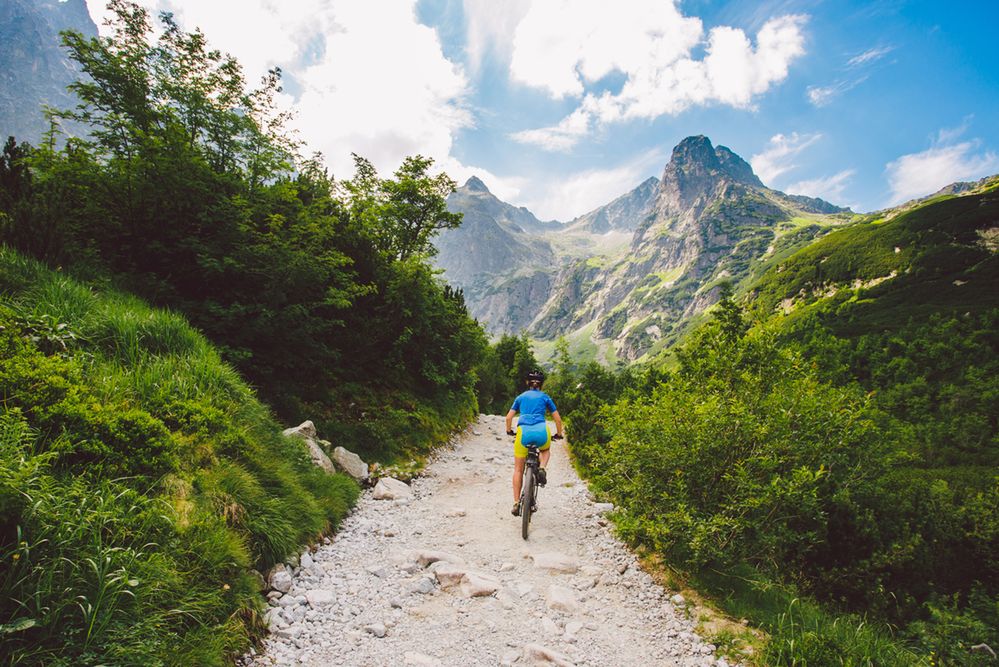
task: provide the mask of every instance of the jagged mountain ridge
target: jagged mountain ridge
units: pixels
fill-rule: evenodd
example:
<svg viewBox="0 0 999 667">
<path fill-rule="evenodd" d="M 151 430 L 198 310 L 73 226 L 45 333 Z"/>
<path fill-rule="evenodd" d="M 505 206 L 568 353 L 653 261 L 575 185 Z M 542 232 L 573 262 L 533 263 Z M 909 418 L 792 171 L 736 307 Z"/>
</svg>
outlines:
<svg viewBox="0 0 999 667">
<path fill-rule="evenodd" d="M 74 30 L 88 37 L 97 37 L 97 27 L 89 15 L 85 0 L 4 0 L 0 5 L 0 137 L 14 136 L 18 140 L 38 144 L 49 127 L 43 113 L 43 105 L 59 108 L 70 108 L 76 104 L 76 99 L 66 87 L 80 77 L 80 71 L 75 62 L 69 59 L 61 44 L 59 31 Z M 69 124 L 62 129 L 72 134 L 80 134 L 80 128 Z"/>
<path fill-rule="evenodd" d="M 438 263 L 447 278 L 464 289 L 471 311 L 492 333 L 526 331 L 543 341 L 564 335 L 597 349 L 605 362 L 617 357 L 635 359 L 678 334 L 686 321 L 715 302 L 717 283 L 726 278 L 739 283 L 777 255 L 807 243 L 829 227 L 847 223 L 853 214 L 822 200 L 788 195 L 765 187 L 747 162 L 724 146 L 713 146 L 707 136 L 685 138 L 674 150 L 661 179 L 650 178 L 625 195 L 566 224 L 510 224 L 511 209 L 523 214 L 524 209 L 502 208 L 479 179 L 469 182 L 449 199 L 451 209 L 465 213 L 469 228 L 449 233 L 440 239 Z M 483 229 L 504 231 L 494 246 Z M 545 261 L 538 261 L 537 248 L 546 249 Z M 519 258 L 517 247 L 531 249 Z"/>
</svg>

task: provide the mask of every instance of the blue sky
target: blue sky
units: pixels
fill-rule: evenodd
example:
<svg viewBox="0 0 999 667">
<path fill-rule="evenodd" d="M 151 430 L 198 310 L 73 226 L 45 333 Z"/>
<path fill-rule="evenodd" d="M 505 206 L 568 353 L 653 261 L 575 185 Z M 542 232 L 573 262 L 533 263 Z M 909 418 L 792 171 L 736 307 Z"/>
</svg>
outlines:
<svg viewBox="0 0 999 667">
<path fill-rule="evenodd" d="M 413 152 L 428 155 L 459 181 L 478 174 L 496 194 L 543 217 L 567 220 L 628 191 L 648 176 L 660 175 L 673 146 L 686 135 L 704 134 L 750 160 L 765 184 L 785 191 L 818 196 L 865 212 L 929 193 L 949 183 L 999 172 L 999 61 L 989 37 L 999 23 L 999 2 L 776 0 L 755 3 L 717 0 L 383 0 L 287 0 L 278 7 L 267 0 L 140 0 L 148 8 L 172 10 L 185 28 L 202 27 L 211 43 L 238 56 L 252 80 L 276 64 L 285 71 L 288 92 L 283 102 L 295 110 L 302 137 L 311 148 L 322 150 L 337 177 L 349 177 L 352 151 L 367 157 L 387 173 Z M 97 21 L 104 10 L 102 0 L 87 0 Z"/>
</svg>

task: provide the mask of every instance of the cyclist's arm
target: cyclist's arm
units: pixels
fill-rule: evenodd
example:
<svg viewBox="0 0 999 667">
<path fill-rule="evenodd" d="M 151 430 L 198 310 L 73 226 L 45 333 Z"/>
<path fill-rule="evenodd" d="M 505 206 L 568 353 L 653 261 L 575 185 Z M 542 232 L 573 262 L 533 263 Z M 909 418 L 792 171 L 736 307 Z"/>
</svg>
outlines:
<svg viewBox="0 0 999 667">
<path fill-rule="evenodd" d="M 561 417 L 557 410 L 551 413 L 556 425 L 556 435 L 563 436 L 563 426 L 562 422 Z"/>
<path fill-rule="evenodd" d="M 512 409 L 507 413 L 506 418 L 506 431 L 508 432 L 512 430 L 512 423 L 513 417 L 518 413 Z"/>
</svg>

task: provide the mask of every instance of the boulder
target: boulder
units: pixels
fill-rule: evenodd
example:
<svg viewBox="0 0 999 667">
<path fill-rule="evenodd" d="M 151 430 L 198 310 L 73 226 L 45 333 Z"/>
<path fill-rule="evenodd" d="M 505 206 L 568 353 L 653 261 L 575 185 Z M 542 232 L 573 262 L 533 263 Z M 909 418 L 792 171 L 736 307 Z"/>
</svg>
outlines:
<svg viewBox="0 0 999 667">
<path fill-rule="evenodd" d="M 369 466 L 356 454 L 348 450 L 341 446 L 337 446 L 333 451 L 332 459 L 346 473 L 358 481 L 366 481 L 369 476 Z"/>
<path fill-rule="evenodd" d="M 317 434 L 313 422 L 309 421 L 305 421 L 297 427 L 287 429 L 283 431 L 284 435 L 290 437 L 296 437 L 304 440 L 308 447 L 311 458 L 314 464 L 322 468 L 329 473 L 334 473 L 336 469 L 333 463 L 328 456 L 323 450 L 317 441 Z"/>
<path fill-rule="evenodd" d="M 394 478 L 386 477 L 378 480 L 373 493 L 373 498 L 377 500 L 396 500 L 412 498 L 413 494 L 412 490 L 406 483 Z"/>
</svg>

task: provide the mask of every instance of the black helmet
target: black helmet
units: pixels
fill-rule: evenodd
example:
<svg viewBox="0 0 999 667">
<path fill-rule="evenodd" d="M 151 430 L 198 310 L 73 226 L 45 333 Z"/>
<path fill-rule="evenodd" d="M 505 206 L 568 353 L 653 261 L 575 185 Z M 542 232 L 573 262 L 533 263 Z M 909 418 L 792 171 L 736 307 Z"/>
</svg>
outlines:
<svg viewBox="0 0 999 667">
<path fill-rule="evenodd" d="M 542 385 L 545 380 L 545 374 L 539 369 L 534 369 L 527 374 L 526 378 L 526 382 L 529 384 L 535 381 Z"/>
</svg>

